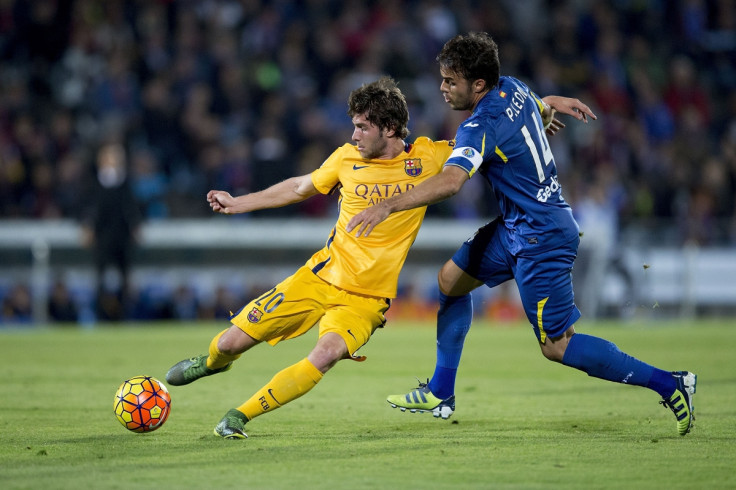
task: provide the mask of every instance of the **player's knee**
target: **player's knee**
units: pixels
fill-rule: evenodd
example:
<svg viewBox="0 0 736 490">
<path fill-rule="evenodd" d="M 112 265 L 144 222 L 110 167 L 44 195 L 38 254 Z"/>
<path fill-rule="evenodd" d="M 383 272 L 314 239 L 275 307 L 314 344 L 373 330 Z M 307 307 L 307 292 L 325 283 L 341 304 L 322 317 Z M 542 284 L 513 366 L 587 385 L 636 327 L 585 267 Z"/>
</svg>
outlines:
<svg viewBox="0 0 736 490">
<path fill-rule="evenodd" d="M 308 358 L 316 368 L 324 374 L 329 370 L 340 360 L 344 357 L 344 353 L 338 353 L 338 351 L 334 349 L 322 349 L 313 351 Z"/>
<path fill-rule="evenodd" d="M 453 284 L 453 282 L 449 279 L 447 269 L 447 264 L 440 268 L 437 279 L 439 289 L 444 295 L 449 295 Z"/>
<path fill-rule="evenodd" d="M 553 338 L 548 336 L 545 340 L 544 343 L 540 342 L 540 347 L 543 355 L 549 360 L 561 363 L 565 354 L 566 350 L 571 338 L 575 333 L 574 325 L 571 325 L 560 335 Z"/>
<path fill-rule="evenodd" d="M 234 342 L 230 339 L 223 335 L 218 341 L 217 347 L 220 352 L 227 355 L 235 355 L 240 353 L 236 347 Z"/>
<path fill-rule="evenodd" d="M 448 260 L 441 268 L 438 274 L 438 285 L 441 292 L 448 296 L 461 296 L 467 294 L 484 283 L 472 277 L 466 273 L 455 264 L 453 260 Z"/>
<path fill-rule="evenodd" d="M 544 345 L 543 345 L 541 350 L 544 357 L 551 361 L 556 362 L 561 362 L 564 355 L 564 350 L 561 352 L 557 349 L 554 348 L 546 349 Z"/>
<path fill-rule="evenodd" d="M 542 354 L 550 361 L 558 362 L 562 362 L 565 352 L 567 346 L 569 341 L 569 337 L 565 335 L 554 339 L 547 338 L 545 342 L 540 344 Z"/>
<path fill-rule="evenodd" d="M 334 333 L 329 333 L 322 337 L 308 357 L 311 363 L 324 374 L 340 360 L 344 358 L 348 352 L 348 348 L 343 338 Z"/>
<path fill-rule="evenodd" d="M 240 354 L 247 350 L 250 347 L 257 342 L 238 328 L 233 326 L 219 337 L 217 344 L 217 349 L 224 354 L 229 355 L 235 355 Z"/>
</svg>

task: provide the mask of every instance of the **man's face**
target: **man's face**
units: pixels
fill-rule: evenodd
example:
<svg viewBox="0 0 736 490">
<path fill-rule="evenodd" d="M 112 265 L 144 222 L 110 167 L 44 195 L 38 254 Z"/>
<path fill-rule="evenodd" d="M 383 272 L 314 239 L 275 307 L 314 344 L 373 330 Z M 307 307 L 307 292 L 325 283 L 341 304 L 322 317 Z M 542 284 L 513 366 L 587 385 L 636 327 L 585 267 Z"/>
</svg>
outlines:
<svg viewBox="0 0 736 490">
<path fill-rule="evenodd" d="M 352 121 L 355 127 L 352 137 L 357 146 L 360 155 L 365 159 L 377 159 L 386 156 L 388 145 L 388 137 L 385 132 L 381 130 L 372 123 L 368 121 L 364 114 L 353 116 Z"/>
<path fill-rule="evenodd" d="M 440 68 L 440 72 L 442 79 L 440 90 L 445 100 L 453 110 L 471 110 L 474 104 L 472 87 L 470 81 L 459 74 L 453 71 L 444 68 Z"/>
</svg>

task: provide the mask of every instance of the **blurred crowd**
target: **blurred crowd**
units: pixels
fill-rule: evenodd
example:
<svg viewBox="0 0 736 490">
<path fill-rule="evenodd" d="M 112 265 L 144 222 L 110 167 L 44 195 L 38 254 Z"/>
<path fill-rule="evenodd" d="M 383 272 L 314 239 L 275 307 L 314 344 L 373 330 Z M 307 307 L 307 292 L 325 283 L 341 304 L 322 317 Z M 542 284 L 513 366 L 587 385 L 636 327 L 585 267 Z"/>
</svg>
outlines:
<svg viewBox="0 0 736 490">
<path fill-rule="evenodd" d="M 571 202 L 583 228 L 606 222 L 616 231 L 630 223 L 669 223 L 667 230 L 676 243 L 736 244 L 736 2 L 732 0 L 527 0 L 523 1 L 353 0 L 0 0 L 0 218 L 73 218 L 92 227 L 88 189 L 101 179 L 96 163 L 99 149 L 106 144 L 122 144 L 126 157 L 125 175 L 141 220 L 210 216 L 204 194 L 213 187 L 241 194 L 317 168 L 331 151 L 349 140 L 352 130 L 346 111 L 347 94 L 353 89 L 386 73 L 398 80 L 410 103 L 410 139 L 420 135 L 449 140 L 464 115 L 452 112 L 442 100 L 435 57 L 444 42 L 455 34 L 476 30 L 488 31 L 500 45 L 502 73 L 524 79 L 539 95 L 556 94 L 581 98 L 600 117 L 588 126 L 572 122 L 552 142 L 566 199 Z M 458 199 L 430 208 L 429 215 L 464 218 L 490 215 L 487 185 L 473 178 Z M 300 204 L 296 212 L 306 217 L 334 214 L 334 201 L 317 197 Z M 270 216 L 295 212 L 292 207 L 259 213 Z"/>
</svg>

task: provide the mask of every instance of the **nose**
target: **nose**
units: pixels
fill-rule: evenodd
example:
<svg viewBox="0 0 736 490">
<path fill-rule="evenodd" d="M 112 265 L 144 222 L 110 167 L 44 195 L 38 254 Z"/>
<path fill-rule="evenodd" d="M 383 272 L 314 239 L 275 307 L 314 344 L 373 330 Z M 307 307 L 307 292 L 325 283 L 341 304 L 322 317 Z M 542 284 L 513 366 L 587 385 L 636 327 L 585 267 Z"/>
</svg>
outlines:
<svg viewBox="0 0 736 490">
<path fill-rule="evenodd" d="M 357 142 L 359 139 L 359 132 L 358 128 L 355 128 L 352 135 L 352 140 Z"/>
</svg>

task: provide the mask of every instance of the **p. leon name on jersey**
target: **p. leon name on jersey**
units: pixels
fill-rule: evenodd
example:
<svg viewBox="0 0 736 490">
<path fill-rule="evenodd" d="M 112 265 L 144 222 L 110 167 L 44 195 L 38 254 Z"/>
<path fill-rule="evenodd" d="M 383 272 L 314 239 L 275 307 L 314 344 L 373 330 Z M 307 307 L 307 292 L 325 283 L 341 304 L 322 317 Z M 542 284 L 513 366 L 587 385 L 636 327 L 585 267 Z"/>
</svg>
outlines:
<svg viewBox="0 0 736 490">
<path fill-rule="evenodd" d="M 521 92 L 517 90 L 514 90 L 509 99 L 510 106 L 505 109 L 506 114 L 512 122 L 514 121 L 516 116 L 520 113 L 523 108 L 523 104 L 530 95 L 527 93 Z M 498 94 L 503 98 L 509 97 L 507 96 L 509 95 L 502 91 Z"/>
<path fill-rule="evenodd" d="M 512 122 L 522 111 L 524 102 L 529 98 L 529 94 L 527 93 L 514 90 L 509 101 L 510 105 L 505 110 L 506 114 Z M 538 190 L 536 197 L 537 201 L 542 202 L 546 202 L 550 196 L 560 190 L 560 185 L 556 175 L 550 175 L 550 184 Z M 498 94 L 503 98 L 509 97 L 507 93 L 502 91 Z M 540 179 L 540 184 L 543 180 L 543 173 L 540 169 L 539 173 Z"/>
</svg>

